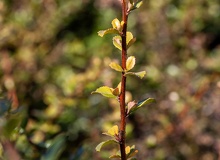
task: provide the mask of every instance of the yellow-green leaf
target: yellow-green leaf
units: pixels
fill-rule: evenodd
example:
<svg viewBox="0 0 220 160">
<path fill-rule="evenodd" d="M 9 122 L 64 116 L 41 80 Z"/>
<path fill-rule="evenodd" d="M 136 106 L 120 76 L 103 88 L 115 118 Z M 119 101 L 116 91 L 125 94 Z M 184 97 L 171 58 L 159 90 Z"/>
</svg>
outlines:
<svg viewBox="0 0 220 160">
<path fill-rule="evenodd" d="M 116 34 L 119 34 L 118 30 L 117 30 L 113 28 L 109 28 L 109 29 L 99 31 L 98 34 L 101 38 L 102 37 L 107 34 L 112 34 L 110 33 L 114 34 L 112 33 Z"/>
<path fill-rule="evenodd" d="M 120 30 L 121 26 L 121 25 L 120 21 L 116 18 L 112 21 L 112 25 L 114 29 L 119 30 Z"/>
<path fill-rule="evenodd" d="M 130 58 L 129 56 L 126 62 L 126 71 L 128 71 L 132 69 L 134 67 L 135 63 L 135 57 L 134 56 L 130 56 Z"/>
<path fill-rule="evenodd" d="M 109 65 L 111 68 L 117 71 L 122 72 L 123 71 L 122 67 L 118 64 L 114 62 L 111 62 Z"/>
<path fill-rule="evenodd" d="M 97 145 L 96 147 L 96 151 L 100 152 L 102 147 L 112 143 L 117 143 L 117 141 L 113 140 L 108 140 L 103 142 L 102 142 Z"/>
<path fill-rule="evenodd" d="M 146 71 L 143 71 L 139 72 L 126 72 L 125 75 L 134 75 L 142 79 L 145 75 L 146 73 Z"/>
<path fill-rule="evenodd" d="M 113 136 L 118 135 L 119 131 L 118 126 L 116 125 L 114 126 L 108 130 L 108 134 Z"/>
<path fill-rule="evenodd" d="M 91 93 L 94 94 L 92 93 L 97 93 L 101 94 L 106 97 L 111 98 L 116 98 L 116 97 L 113 93 L 113 91 L 114 89 L 107 86 L 104 86 L 99 88 L 95 91 Z"/>
<path fill-rule="evenodd" d="M 135 75 L 142 79 L 145 75 L 146 73 L 146 71 L 142 71 L 140 72 L 136 72 Z"/>
<path fill-rule="evenodd" d="M 127 46 L 128 44 L 133 38 L 133 34 L 131 32 L 127 32 L 126 35 L 126 42 Z"/>
<path fill-rule="evenodd" d="M 114 37 L 113 38 L 113 45 L 120 50 L 122 50 L 122 42 L 120 41 L 122 41 L 120 36 L 116 36 Z"/>
</svg>

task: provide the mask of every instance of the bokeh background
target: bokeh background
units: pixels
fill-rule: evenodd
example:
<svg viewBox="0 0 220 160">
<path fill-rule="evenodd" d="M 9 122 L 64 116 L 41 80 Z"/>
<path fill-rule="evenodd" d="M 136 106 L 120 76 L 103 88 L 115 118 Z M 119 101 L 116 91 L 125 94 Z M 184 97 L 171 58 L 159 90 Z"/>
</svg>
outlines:
<svg viewBox="0 0 220 160">
<path fill-rule="evenodd" d="M 0 86 L 1 92 L 0 107 L 0 160 L 15 160 L 20 158 L 26 160 L 98 160 L 105 159 L 117 151 L 107 147 L 100 153 L 95 152 L 96 145 L 102 141 L 109 139 L 101 134 L 113 125 L 118 124 L 119 120 L 119 108 L 116 100 L 104 98 L 98 94 L 91 95 L 92 91 L 101 86 L 106 85 L 114 88 L 120 80 L 120 74 L 113 71 L 108 66 L 112 60 L 118 60 L 120 53 L 112 44 L 112 36 L 98 37 L 97 31 L 111 27 L 111 21 L 116 17 L 121 19 L 120 0 L 0 0 Z M 144 107 L 128 118 L 127 130 L 127 144 L 134 144 L 139 151 L 136 159 L 143 160 L 216 160 L 220 157 L 220 37 L 220 1 L 213 0 L 145 0 L 143 6 L 130 14 L 128 24 L 129 29 L 137 39 L 134 45 L 129 49 L 128 54 L 136 57 L 135 71 L 147 70 L 147 76 L 141 80 L 135 77 L 129 77 L 127 81 L 128 97 L 138 101 L 148 97 L 156 98 L 156 103 Z"/>
</svg>

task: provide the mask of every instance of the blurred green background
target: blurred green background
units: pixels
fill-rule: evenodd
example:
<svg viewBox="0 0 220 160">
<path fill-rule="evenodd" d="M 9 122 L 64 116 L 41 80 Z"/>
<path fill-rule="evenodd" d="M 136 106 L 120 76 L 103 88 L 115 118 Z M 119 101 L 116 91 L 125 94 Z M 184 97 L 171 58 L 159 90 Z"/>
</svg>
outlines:
<svg viewBox="0 0 220 160">
<path fill-rule="evenodd" d="M 15 160 L 19 157 L 25 160 L 93 160 L 107 159 L 113 151 L 109 148 L 100 153 L 95 152 L 95 145 L 108 138 L 100 134 L 119 122 L 119 109 L 116 100 L 104 98 L 98 94 L 91 95 L 92 91 L 104 84 L 114 88 L 120 80 L 120 74 L 113 71 L 108 66 L 112 60 L 117 60 L 120 56 L 120 52 L 111 44 L 112 36 L 107 36 L 103 38 L 98 37 L 97 31 L 111 27 L 111 21 L 116 17 L 120 19 L 121 15 L 120 2 L 115 0 L 0 0 L 0 88 L 1 92 L 0 107 L 0 160 Z M 216 0 L 146 0 L 141 8 L 135 11 L 129 16 L 128 27 L 137 39 L 136 43 L 129 49 L 128 54 L 136 57 L 135 71 L 147 70 L 147 76 L 142 80 L 135 77 L 129 77 L 127 81 L 128 96 L 133 99 L 140 100 L 149 97 L 155 98 L 157 102 L 139 110 L 128 119 L 127 132 L 127 141 L 129 145 L 135 144 L 139 152 L 136 159 L 143 160 L 216 160 L 220 157 L 220 37 L 220 2 Z"/>
</svg>

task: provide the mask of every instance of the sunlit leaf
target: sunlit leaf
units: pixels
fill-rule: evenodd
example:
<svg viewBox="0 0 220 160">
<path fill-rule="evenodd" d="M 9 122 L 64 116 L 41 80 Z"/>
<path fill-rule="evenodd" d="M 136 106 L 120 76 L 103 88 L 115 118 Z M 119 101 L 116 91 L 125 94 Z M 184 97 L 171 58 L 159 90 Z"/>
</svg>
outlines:
<svg viewBox="0 0 220 160">
<path fill-rule="evenodd" d="M 119 89 L 119 93 L 121 93 L 121 82 L 120 82 L 117 87 Z"/>
<path fill-rule="evenodd" d="M 114 125 L 113 127 L 108 130 L 108 134 L 112 135 L 113 136 L 118 135 L 119 130 L 117 125 Z"/>
<path fill-rule="evenodd" d="M 126 72 L 125 75 L 134 75 L 142 79 L 145 75 L 146 73 L 146 71 L 143 71 L 139 72 Z"/>
<path fill-rule="evenodd" d="M 102 134 L 115 138 L 115 135 L 116 137 L 119 133 L 119 130 L 117 125 L 116 125 L 111 128 L 106 132 L 102 133 Z"/>
<path fill-rule="evenodd" d="M 117 36 L 113 37 L 113 45 L 120 50 L 122 50 L 122 44 L 121 37 L 120 36 Z"/>
<path fill-rule="evenodd" d="M 121 21 L 121 28 L 123 28 L 124 22 L 125 21 Z"/>
<path fill-rule="evenodd" d="M 103 142 L 102 142 L 97 145 L 95 149 L 96 149 L 96 151 L 100 152 L 103 146 L 105 146 L 109 144 L 110 144 L 114 143 L 113 144 L 118 142 L 115 140 L 108 140 Z"/>
<path fill-rule="evenodd" d="M 121 66 L 117 63 L 113 62 L 112 61 L 109 65 L 111 68 L 117 71 L 122 72 L 123 70 Z"/>
<path fill-rule="evenodd" d="M 121 26 L 121 25 L 120 21 L 116 18 L 112 21 L 112 25 L 114 29 L 119 30 L 120 30 Z"/>
<path fill-rule="evenodd" d="M 99 88 L 95 91 L 91 93 L 94 94 L 92 93 L 97 93 L 101 94 L 106 97 L 111 98 L 116 98 L 116 97 L 113 93 L 113 91 L 114 89 L 107 86 L 103 86 Z"/>
<path fill-rule="evenodd" d="M 127 46 L 128 44 L 133 38 L 133 34 L 131 32 L 127 32 L 126 35 L 126 42 Z"/>
<path fill-rule="evenodd" d="M 102 37 L 107 34 L 119 34 L 118 30 L 117 30 L 113 28 L 111 28 L 104 30 L 100 30 L 98 33 L 99 36 Z"/>
<path fill-rule="evenodd" d="M 128 154 L 129 154 L 131 149 L 130 146 L 127 146 L 125 149 L 126 156 Z"/>
<path fill-rule="evenodd" d="M 135 63 L 135 57 L 134 56 L 130 56 L 130 58 L 129 56 L 126 62 L 126 71 L 128 71 L 132 69 L 134 67 Z"/>
</svg>

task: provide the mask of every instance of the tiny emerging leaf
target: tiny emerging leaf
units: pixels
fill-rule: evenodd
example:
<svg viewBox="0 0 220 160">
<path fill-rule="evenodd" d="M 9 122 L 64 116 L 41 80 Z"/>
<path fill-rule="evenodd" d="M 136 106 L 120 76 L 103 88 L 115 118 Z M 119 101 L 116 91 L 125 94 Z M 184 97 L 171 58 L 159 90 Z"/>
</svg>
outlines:
<svg viewBox="0 0 220 160">
<path fill-rule="evenodd" d="M 126 62 L 126 71 L 128 71 L 132 69 L 134 67 L 135 63 L 135 57 L 134 56 L 130 56 L 130 58 L 129 56 Z"/>
</svg>

